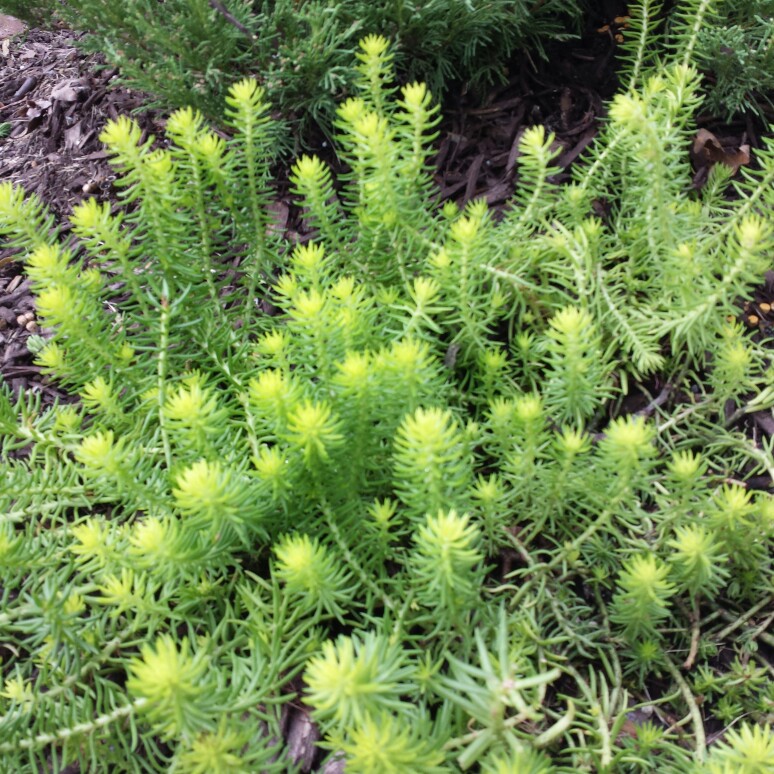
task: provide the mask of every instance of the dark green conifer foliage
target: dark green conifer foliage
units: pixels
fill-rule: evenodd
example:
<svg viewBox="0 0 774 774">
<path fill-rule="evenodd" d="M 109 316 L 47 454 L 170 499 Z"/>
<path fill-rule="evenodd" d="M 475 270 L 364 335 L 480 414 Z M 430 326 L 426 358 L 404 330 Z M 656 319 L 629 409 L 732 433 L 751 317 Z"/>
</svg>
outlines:
<svg viewBox="0 0 774 774">
<path fill-rule="evenodd" d="M 219 121 L 229 86 L 247 74 L 258 78 L 274 108 L 295 125 L 317 121 L 330 132 L 337 102 L 354 92 L 356 76 L 352 58 L 359 39 L 369 34 L 380 33 L 392 38 L 398 67 L 404 81 L 424 80 L 438 100 L 452 82 L 474 90 L 505 80 L 507 63 L 515 52 L 527 48 L 538 57 L 548 41 L 567 38 L 578 32 L 583 5 L 579 0 L 433 0 L 421 2 L 406 0 L 343 0 L 333 3 L 316 0 L 163 0 L 33 0 L 0 0 L 0 8 L 34 23 L 61 18 L 74 28 L 90 33 L 84 43 L 91 49 L 101 51 L 131 85 L 148 93 L 166 107 L 191 106 Z"/>
</svg>

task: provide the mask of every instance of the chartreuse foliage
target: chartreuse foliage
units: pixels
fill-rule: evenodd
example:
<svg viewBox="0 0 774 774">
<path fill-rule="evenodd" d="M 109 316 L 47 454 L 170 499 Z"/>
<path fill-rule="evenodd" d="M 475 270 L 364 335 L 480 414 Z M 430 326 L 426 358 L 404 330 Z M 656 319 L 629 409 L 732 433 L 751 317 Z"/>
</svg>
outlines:
<svg viewBox="0 0 774 774">
<path fill-rule="evenodd" d="M 293 183 L 316 235 L 304 245 L 283 242 L 270 221 L 268 163 L 271 128 L 262 90 L 251 80 L 234 85 L 227 100 L 228 141 L 210 131 L 195 111 L 179 110 L 168 119 L 168 144 L 157 150 L 127 118 L 109 124 L 102 137 L 120 174 L 124 211 L 91 200 L 76 207 L 67 240 L 37 199 L 0 185 L 2 231 L 24 260 L 49 337 L 36 342 L 39 366 L 81 400 L 43 411 L 35 395 L 0 400 L 2 444 L 0 753 L 9 771 L 60 770 L 74 760 L 93 770 L 222 772 L 293 771 L 281 740 L 283 709 L 304 702 L 321 732 L 320 750 L 345 756 L 352 772 L 515 771 L 765 771 L 774 745 L 766 719 L 774 696 L 754 646 L 764 635 L 752 618 L 770 611 L 773 501 L 747 489 L 737 476 L 772 471 L 770 448 L 755 447 L 722 421 L 774 403 L 774 392 L 762 353 L 733 320 L 735 300 L 770 264 L 774 153 L 769 147 L 729 198 L 727 177 L 717 171 L 704 192 L 691 195 L 686 149 L 699 78 L 686 62 L 670 66 L 616 97 L 592 158 L 566 187 L 554 185 L 556 146 L 540 126 L 521 139 L 519 188 L 500 221 L 479 201 L 463 209 L 436 205 L 428 162 L 437 111 L 424 85 L 391 89 L 390 50 L 382 37 L 361 42 L 359 91 L 338 109 L 340 152 L 352 172 L 338 194 L 325 163 L 303 156 L 293 167 Z M 747 718 L 709 755 L 702 713 Z M 731 669 L 714 658 L 719 646 L 738 650 Z M 637 707 L 651 715 L 648 723 L 626 723 Z M 621 401 L 659 388 L 649 404 Z"/>
</svg>

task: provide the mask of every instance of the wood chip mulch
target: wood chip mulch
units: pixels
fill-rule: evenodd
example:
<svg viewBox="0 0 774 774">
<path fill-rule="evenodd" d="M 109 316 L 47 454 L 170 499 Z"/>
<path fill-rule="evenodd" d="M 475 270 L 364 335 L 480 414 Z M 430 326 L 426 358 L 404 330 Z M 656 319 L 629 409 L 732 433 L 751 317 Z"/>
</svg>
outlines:
<svg viewBox="0 0 774 774">
<path fill-rule="evenodd" d="M 51 209 L 59 223 L 65 222 L 74 205 L 90 195 L 105 201 L 114 195 L 111 182 L 115 179 L 98 137 L 106 121 L 131 112 L 145 132 L 155 131 L 158 114 L 142 109 L 146 99 L 142 94 L 114 85 L 116 71 L 106 68 L 100 55 L 85 55 L 75 44 L 83 35 L 66 30 L 31 29 L 24 36 L 0 40 L 0 124 L 9 124 L 9 133 L 0 139 L 0 181 L 10 181 L 39 196 Z M 65 395 L 41 376 L 27 347 L 28 336 L 41 333 L 36 321 L 31 290 L 11 249 L 0 247 L 0 373 L 15 393 L 22 391 L 40 392 L 43 403 L 66 399 Z"/>
</svg>

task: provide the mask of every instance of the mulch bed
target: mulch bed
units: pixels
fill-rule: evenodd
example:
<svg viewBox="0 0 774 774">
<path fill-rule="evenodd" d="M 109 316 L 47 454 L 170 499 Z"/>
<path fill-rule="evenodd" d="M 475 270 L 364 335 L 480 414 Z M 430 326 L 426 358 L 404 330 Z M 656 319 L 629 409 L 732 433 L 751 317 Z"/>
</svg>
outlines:
<svg viewBox="0 0 774 774">
<path fill-rule="evenodd" d="M 0 41 L 0 123 L 10 124 L 9 134 L 0 140 L 0 180 L 8 180 L 39 196 L 50 208 L 59 223 L 64 223 L 76 203 L 91 195 L 105 201 L 113 195 L 112 182 L 115 178 L 98 137 L 107 120 L 132 112 L 145 131 L 156 131 L 158 114 L 143 109 L 144 95 L 114 85 L 115 70 L 105 69 L 101 56 L 85 54 L 75 46 L 81 35 L 67 30 L 48 31 L 32 29 L 23 36 Z M 14 391 L 40 392 L 44 405 L 67 397 L 40 375 L 27 346 L 28 336 L 41 333 L 35 318 L 33 298 L 20 264 L 13 258 L 15 251 L 0 246 L 0 374 Z"/>
</svg>

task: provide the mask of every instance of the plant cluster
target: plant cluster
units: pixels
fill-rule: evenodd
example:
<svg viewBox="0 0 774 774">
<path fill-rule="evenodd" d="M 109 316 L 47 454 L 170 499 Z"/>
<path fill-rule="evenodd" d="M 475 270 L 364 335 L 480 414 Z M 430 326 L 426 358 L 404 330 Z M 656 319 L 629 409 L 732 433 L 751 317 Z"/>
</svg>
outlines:
<svg viewBox="0 0 774 774">
<path fill-rule="evenodd" d="M 700 27 L 694 28 L 690 54 L 696 67 L 704 73 L 705 109 L 729 119 L 743 111 L 750 111 L 764 118 L 774 96 L 774 2 L 770 0 L 684 0 L 665 10 L 664 0 L 641 0 L 629 3 L 630 25 L 623 42 L 624 66 L 640 60 L 646 67 L 670 55 L 682 55 L 686 32 L 700 19 Z"/>
<path fill-rule="evenodd" d="M 736 296 L 758 280 L 771 261 L 774 147 L 759 152 L 759 167 L 734 183 L 718 168 L 703 191 L 691 193 L 686 151 L 701 78 L 691 64 L 696 24 L 685 27 L 683 58 L 643 75 L 643 52 L 631 58 L 631 88 L 617 95 L 591 159 L 567 186 L 556 185 L 554 139 L 536 126 L 521 138 L 518 192 L 500 221 L 479 201 L 464 208 L 436 204 L 429 162 L 438 112 L 425 85 L 393 86 L 392 53 L 384 37 L 366 36 L 359 51 L 357 92 L 336 111 L 340 154 L 352 172 L 338 194 L 325 163 L 305 155 L 293 165 L 292 182 L 316 234 L 304 244 L 284 243 L 269 217 L 272 126 L 264 90 L 247 78 L 228 90 L 225 141 L 194 109 L 178 109 L 167 121 L 167 146 L 156 150 L 128 118 L 109 123 L 102 136 L 121 179 L 123 212 L 90 200 L 75 208 L 68 232 L 58 231 L 40 200 L 0 184 L 0 229 L 24 260 L 48 336 L 36 339 L 37 363 L 81 400 L 42 411 L 37 396 L 0 393 L 2 443 L 0 752 L 11 771 L 61 770 L 71 763 L 129 771 L 242 772 L 295 770 L 281 741 L 283 706 L 302 701 L 321 731 L 320 749 L 344 757 L 351 772 L 551 771 L 769 771 L 773 763 L 771 666 L 755 650 L 766 635 L 754 617 L 771 615 L 773 500 L 734 477 L 772 470 L 771 451 L 734 431 L 736 418 L 774 403 L 765 351 L 734 322 Z M 711 705 L 724 720 L 743 709 L 747 718 L 708 752 L 703 712 Z M 655 386 L 659 392 L 632 414 L 623 409 L 624 398 Z M 719 650 L 736 649 L 737 661 L 728 669 Z M 630 723 L 635 710 L 649 711 L 651 722 Z"/>
<path fill-rule="evenodd" d="M 425 3 L 344 1 L 333 4 L 309 0 L 180 0 L 132 0 L 119 6 L 106 0 L 0 0 L 0 8 L 36 26 L 60 20 L 89 33 L 83 44 L 106 55 L 127 83 L 150 94 L 157 104 L 169 107 L 191 106 L 217 121 L 229 85 L 246 75 L 258 78 L 270 101 L 283 117 L 304 129 L 313 121 L 329 132 L 337 103 L 354 92 L 357 73 L 350 63 L 358 40 L 366 34 L 383 33 L 394 41 L 395 63 L 403 81 L 422 80 L 439 99 L 453 83 L 475 90 L 504 80 L 513 54 L 526 48 L 542 55 L 548 41 L 566 39 L 578 32 L 585 6 L 577 0 L 469 2 L 461 0 L 434 0 Z M 684 38 L 682 24 L 702 8 L 702 28 L 695 42 L 694 64 L 710 78 L 705 107 L 730 118 L 743 110 L 763 115 L 774 94 L 773 0 L 731 0 L 721 3 L 705 0 L 685 0 L 665 10 L 663 0 L 640 0 L 627 6 L 633 22 L 622 45 L 626 49 L 648 40 L 652 59 L 663 55 L 663 43 L 676 49 Z"/>
<path fill-rule="evenodd" d="M 130 85 L 150 93 L 165 106 L 191 106 L 217 119 L 230 84 L 246 74 L 258 78 L 274 108 L 293 122 L 317 121 L 329 131 L 337 102 L 353 93 L 356 72 L 351 64 L 358 39 L 372 33 L 384 34 L 394 39 L 396 62 L 404 80 L 421 79 L 440 98 L 451 83 L 461 82 L 473 89 L 506 79 L 507 63 L 514 53 L 526 47 L 539 52 L 547 40 L 566 38 L 577 26 L 584 6 L 577 0 L 547 0 L 536 3 L 525 0 L 433 0 L 427 2 L 347 0 L 331 3 L 312 0 L 131 0 L 118 4 L 109 0 L 38 0 L 31 6 L 27 0 L 0 0 L 0 7 L 20 17 L 40 23 L 44 12 L 90 34 L 85 44 L 103 53 Z"/>
<path fill-rule="evenodd" d="M 702 31 L 697 45 L 697 64 L 711 74 L 712 84 L 709 90 L 706 105 L 711 111 L 729 116 L 744 111 L 751 111 L 763 116 L 766 108 L 774 108 L 774 2 L 770 0 L 735 0 L 721 5 L 718 22 Z"/>
</svg>

